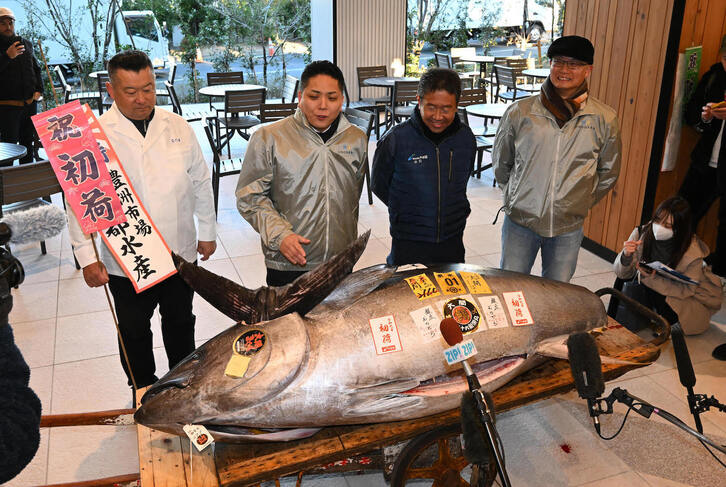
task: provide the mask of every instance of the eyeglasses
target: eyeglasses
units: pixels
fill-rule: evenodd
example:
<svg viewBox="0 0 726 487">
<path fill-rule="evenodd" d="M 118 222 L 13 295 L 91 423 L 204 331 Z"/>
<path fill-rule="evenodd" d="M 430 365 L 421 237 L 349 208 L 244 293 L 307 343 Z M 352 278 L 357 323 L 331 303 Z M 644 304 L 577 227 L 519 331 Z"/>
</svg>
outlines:
<svg viewBox="0 0 726 487">
<path fill-rule="evenodd" d="M 554 67 L 562 68 L 566 67 L 572 69 L 580 68 L 588 65 L 586 63 L 579 61 L 570 61 L 558 58 L 556 58 L 551 60 L 551 66 Z"/>
<path fill-rule="evenodd" d="M 3 19 L 0 19 L 0 25 L 13 25 L 15 21 L 11 18 L 7 18 Z"/>
</svg>

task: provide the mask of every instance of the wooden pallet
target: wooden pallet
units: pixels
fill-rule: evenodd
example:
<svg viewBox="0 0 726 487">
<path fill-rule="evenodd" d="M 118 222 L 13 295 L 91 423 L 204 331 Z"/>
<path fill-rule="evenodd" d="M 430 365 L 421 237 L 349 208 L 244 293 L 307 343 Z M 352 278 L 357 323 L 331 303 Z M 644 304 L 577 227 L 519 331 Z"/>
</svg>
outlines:
<svg viewBox="0 0 726 487">
<path fill-rule="evenodd" d="M 310 470 L 325 464 L 341 460 L 407 440 L 434 428 L 459 421 L 459 410 L 451 411 L 415 420 L 366 425 L 327 427 L 312 437 L 298 441 L 239 445 L 218 443 L 201 454 L 195 451 L 189 458 L 189 440 L 139 426 L 139 455 L 142 486 L 252 486 L 262 482 Z M 498 412 L 504 411 L 574 389 L 568 361 L 552 359 L 514 380 L 492 394 Z M 602 354 L 638 363 L 622 364 L 603 364 L 603 372 L 606 380 L 611 380 L 635 368 L 650 364 L 657 359 L 661 349 L 655 344 L 646 343 L 612 320 L 606 328 L 593 332 Z"/>
</svg>

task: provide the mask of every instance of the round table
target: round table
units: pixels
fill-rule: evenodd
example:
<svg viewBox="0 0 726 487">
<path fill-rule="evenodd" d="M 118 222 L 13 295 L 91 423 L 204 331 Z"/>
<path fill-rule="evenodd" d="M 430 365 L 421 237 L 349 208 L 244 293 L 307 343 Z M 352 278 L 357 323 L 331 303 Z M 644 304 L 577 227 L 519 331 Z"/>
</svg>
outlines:
<svg viewBox="0 0 726 487">
<path fill-rule="evenodd" d="M 266 88 L 264 86 L 251 84 L 221 84 L 219 85 L 214 85 L 203 87 L 198 90 L 200 94 L 212 97 L 224 97 L 227 91 L 249 91 L 262 88 Z"/>
<path fill-rule="evenodd" d="M 464 56 L 456 57 L 454 62 L 472 62 L 481 64 L 482 63 L 491 63 L 495 61 L 495 57 L 486 55 L 478 55 L 468 56 Z"/>
<path fill-rule="evenodd" d="M 388 88 L 392 88 L 396 81 L 413 81 L 418 82 L 420 78 L 410 77 L 374 77 L 363 80 L 364 85 L 372 86 Z"/>
<path fill-rule="evenodd" d="M 4 164 L 23 157 L 27 154 L 27 147 L 17 144 L 4 142 L 0 142 L 0 164 Z"/>
<path fill-rule="evenodd" d="M 550 73 L 550 68 L 534 68 L 532 69 L 526 69 L 522 71 L 523 76 L 528 76 L 536 78 L 547 78 Z"/>
<path fill-rule="evenodd" d="M 491 104 L 475 104 L 467 106 L 466 109 L 467 114 L 480 117 L 498 119 L 502 118 L 503 114 L 510 105 L 511 104 L 497 103 Z"/>
</svg>

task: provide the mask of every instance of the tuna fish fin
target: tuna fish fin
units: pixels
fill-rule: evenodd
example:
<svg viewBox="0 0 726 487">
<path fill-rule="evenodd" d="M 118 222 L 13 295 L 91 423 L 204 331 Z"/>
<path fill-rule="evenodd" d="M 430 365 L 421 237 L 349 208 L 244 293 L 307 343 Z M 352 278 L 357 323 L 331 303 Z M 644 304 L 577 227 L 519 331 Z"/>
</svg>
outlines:
<svg viewBox="0 0 726 487">
<path fill-rule="evenodd" d="M 343 414 L 344 417 L 351 416 L 355 417 L 375 415 L 385 412 L 389 412 L 393 410 L 403 410 L 409 408 L 415 408 L 424 404 L 424 398 L 417 396 L 401 394 L 391 394 L 385 396 L 364 400 L 352 405 L 351 408 L 346 410 Z"/>
<path fill-rule="evenodd" d="M 267 309 L 267 316 L 263 316 L 262 319 L 271 319 L 295 311 L 302 315 L 311 310 L 327 297 L 351 273 L 354 266 L 364 251 L 370 236 L 371 229 L 361 235 L 344 250 L 327 261 L 301 276 L 287 286 L 267 289 L 274 291 L 274 301 Z"/>
<path fill-rule="evenodd" d="M 550 357 L 561 359 L 568 360 L 568 352 L 566 342 L 569 335 L 560 335 L 540 341 L 534 352 L 540 355 Z M 635 362 L 600 354 L 602 364 L 639 365 L 646 365 L 642 362 Z"/>
<path fill-rule="evenodd" d="M 384 264 L 364 268 L 349 275 L 341 282 L 339 286 L 308 314 L 309 317 L 318 316 L 327 313 L 334 312 L 338 312 L 350 306 L 359 299 L 367 295 L 396 273 L 397 268 L 388 266 Z"/>
<path fill-rule="evenodd" d="M 248 289 L 232 281 L 186 261 L 173 253 L 172 257 L 181 277 L 203 298 L 224 314 L 237 322 L 253 323 L 274 318 L 295 311 L 302 315 L 309 311 L 324 299 L 351 272 L 353 267 L 364 251 L 370 235 L 370 230 L 360 236 L 345 249 L 327 261 L 301 276 L 292 283 L 283 287 L 261 287 L 255 290 Z"/>
<path fill-rule="evenodd" d="M 187 261 L 172 252 L 172 257 L 179 274 L 189 286 L 203 298 L 224 314 L 237 322 L 253 323 L 260 320 L 251 321 L 256 314 L 255 306 L 256 292 L 248 289 L 234 282 Z"/>
</svg>

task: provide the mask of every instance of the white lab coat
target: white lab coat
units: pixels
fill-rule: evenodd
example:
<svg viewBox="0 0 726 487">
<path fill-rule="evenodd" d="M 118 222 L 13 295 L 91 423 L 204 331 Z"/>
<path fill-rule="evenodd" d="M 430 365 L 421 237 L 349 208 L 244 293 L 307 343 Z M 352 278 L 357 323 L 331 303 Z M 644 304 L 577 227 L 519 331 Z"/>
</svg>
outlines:
<svg viewBox="0 0 726 487">
<path fill-rule="evenodd" d="M 112 145 L 136 193 L 170 249 L 188 261 L 194 261 L 197 257 L 197 240 L 212 241 L 216 239 L 216 220 L 210 174 L 194 131 L 183 118 L 166 110 L 157 108 L 144 138 L 133 124 L 120 111 L 115 104 L 98 119 Z M 68 209 L 69 230 L 76 257 L 80 265 L 84 267 L 96 261 L 90 237 L 82 232 L 75 215 Z M 106 246 L 101 245 L 101 259 L 110 274 L 125 276 Z M 196 215 L 198 224 L 198 238 L 194 220 Z"/>
</svg>

